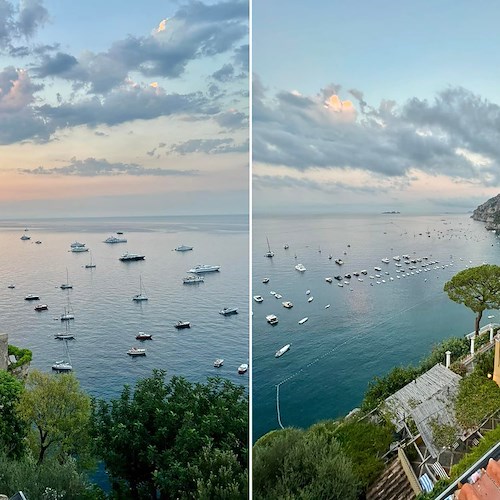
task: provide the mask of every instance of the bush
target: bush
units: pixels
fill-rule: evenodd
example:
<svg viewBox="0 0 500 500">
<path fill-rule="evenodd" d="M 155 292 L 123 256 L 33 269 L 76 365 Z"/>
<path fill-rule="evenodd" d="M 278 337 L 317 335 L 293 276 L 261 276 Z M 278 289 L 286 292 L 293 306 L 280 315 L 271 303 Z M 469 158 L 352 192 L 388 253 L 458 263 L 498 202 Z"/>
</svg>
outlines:
<svg viewBox="0 0 500 500">
<path fill-rule="evenodd" d="M 31 362 L 32 358 L 32 352 L 28 349 L 23 349 L 12 345 L 8 345 L 8 355 L 14 355 L 16 358 L 16 363 L 11 364 L 8 366 L 8 370 L 11 371 L 19 367 Z"/>
</svg>

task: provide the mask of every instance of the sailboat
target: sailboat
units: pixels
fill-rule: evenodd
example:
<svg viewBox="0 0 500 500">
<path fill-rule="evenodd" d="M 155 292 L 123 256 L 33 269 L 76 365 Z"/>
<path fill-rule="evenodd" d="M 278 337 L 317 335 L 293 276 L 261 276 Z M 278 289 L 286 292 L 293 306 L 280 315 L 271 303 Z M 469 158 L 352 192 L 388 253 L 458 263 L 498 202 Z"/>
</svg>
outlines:
<svg viewBox="0 0 500 500">
<path fill-rule="evenodd" d="M 62 289 L 71 289 L 74 287 L 69 283 L 68 270 L 66 267 L 66 272 L 67 278 L 66 283 L 61 284 L 60 287 Z"/>
<path fill-rule="evenodd" d="M 266 238 L 268 246 L 268 252 L 266 252 L 265 257 L 273 258 L 272 257 L 274 256 L 274 252 L 272 250 L 271 252 L 269 241 L 267 237 Z"/>
<path fill-rule="evenodd" d="M 90 262 L 84 266 L 86 267 L 84 268 L 95 268 L 96 266 L 97 265 L 93 262 L 92 253 L 91 251 L 90 254 Z"/>
<path fill-rule="evenodd" d="M 148 300 L 148 298 L 145 294 L 145 291 L 142 284 L 142 275 L 140 275 L 140 288 L 139 293 L 133 296 L 132 300 L 137 301 L 135 302 L 146 301 Z"/>
<path fill-rule="evenodd" d="M 74 320 L 75 317 L 73 313 L 71 308 L 69 298 L 69 294 L 68 296 L 68 303 L 66 307 L 65 306 L 64 311 L 60 316 L 60 320 L 63 321 Z"/>
<path fill-rule="evenodd" d="M 69 351 L 68 347 L 67 340 L 65 340 L 67 357 L 69 361 L 59 360 L 61 361 L 56 361 L 52 366 L 52 370 L 59 372 L 67 372 L 72 371 L 72 365 L 71 360 L 69 355 Z"/>
<path fill-rule="evenodd" d="M 71 333 L 70 332 L 70 324 L 69 322 L 65 322 L 65 332 L 58 333 L 54 335 L 55 340 L 56 339 L 63 340 L 72 340 L 76 337 Z"/>
</svg>

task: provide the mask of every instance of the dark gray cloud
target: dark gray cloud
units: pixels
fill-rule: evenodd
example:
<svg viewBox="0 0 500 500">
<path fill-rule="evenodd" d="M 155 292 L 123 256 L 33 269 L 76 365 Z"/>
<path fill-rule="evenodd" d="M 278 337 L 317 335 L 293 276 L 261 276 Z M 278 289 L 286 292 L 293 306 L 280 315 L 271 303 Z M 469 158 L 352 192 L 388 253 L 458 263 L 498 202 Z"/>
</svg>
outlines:
<svg viewBox="0 0 500 500">
<path fill-rule="evenodd" d="M 49 17 L 47 9 L 43 6 L 43 2 L 40 0 L 21 0 L 17 24 L 19 30 L 24 36 L 29 37 L 33 36 L 37 29 L 42 26 L 48 21 Z"/>
<path fill-rule="evenodd" d="M 114 176 L 121 176 L 125 175 L 134 176 L 193 176 L 198 175 L 198 170 L 181 170 L 162 168 L 149 168 L 133 163 L 129 164 L 117 162 L 111 163 L 104 159 L 88 158 L 84 160 L 79 160 L 72 158 L 69 164 L 61 167 L 46 168 L 42 166 L 37 167 L 33 169 L 19 169 L 19 173 L 34 175 L 49 175 L 66 176 L 89 177 Z"/>
<path fill-rule="evenodd" d="M 214 119 L 220 126 L 229 130 L 233 130 L 245 128 L 248 126 L 248 117 L 246 114 L 236 110 L 230 110 L 225 112 L 220 113 L 215 116 L 214 115 Z"/>
<path fill-rule="evenodd" d="M 232 64 L 224 64 L 220 69 L 216 71 L 212 74 L 212 78 L 220 82 L 224 82 L 228 81 L 232 79 L 234 75 L 234 68 Z"/>
<path fill-rule="evenodd" d="M 20 54 L 24 56 L 24 47 L 13 47 L 15 41 L 22 38 L 27 39 L 33 36 L 37 30 L 47 22 L 49 17 L 47 9 L 43 5 L 42 0 L 20 0 L 19 5 L 8 0 L 0 0 L 0 49 L 5 49 L 12 55 Z"/>
<path fill-rule="evenodd" d="M 247 153 L 249 146 L 248 141 L 236 145 L 234 140 L 230 138 L 227 139 L 193 139 L 180 143 L 174 145 L 169 149 L 169 153 L 174 153 L 182 155 L 190 154 L 194 153 L 215 154 L 240 153 Z"/>
<path fill-rule="evenodd" d="M 438 93 L 432 102 L 413 98 L 398 107 L 393 101 L 383 100 L 378 108 L 367 104 L 361 91 L 354 89 L 348 90 L 346 99 L 353 96 L 355 105 L 330 106 L 327 102 L 332 95 L 342 93 L 339 85 L 331 84 L 320 91 L 317 96 L 303 96 L 296 93 L 282 91 L 271 97 L 257 76 L 254 80 L 253 103 L 253 157 L 256 162 L 286 166 L 302 170 L 314 167 L 333 169 L 356 168 L 389 177 L 408 177 L 411 169 L 418 169 L 433 175 L 441 174 L 460 179 L 469 179 L 491 185 L 500 183 L 500 107 L 463 88 L 450 88 Z M 482 158 L 488 159 L 482 165 L 477 161 Z"/>
<path fill-rule="evenodd" d="M 43 78 L 50 75 L 52 76 L 57 75 L 61 76 L 70 73 L 73 67 L 79 63 L 73 55 L 58 52 L 54 55 L 44 55 L 41 65 L 37 67 L 35 72 L 38 77 Z"/>
</svg>

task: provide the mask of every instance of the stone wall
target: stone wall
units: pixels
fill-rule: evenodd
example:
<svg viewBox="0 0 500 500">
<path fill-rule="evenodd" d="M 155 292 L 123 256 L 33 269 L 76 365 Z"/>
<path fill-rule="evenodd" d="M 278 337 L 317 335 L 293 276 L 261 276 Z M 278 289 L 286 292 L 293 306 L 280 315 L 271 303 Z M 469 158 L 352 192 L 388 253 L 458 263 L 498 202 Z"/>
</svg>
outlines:
<svg viewBox="0 0 500 500">
<path fill-rule="evenodd" d="M 0 370 L 7 370 L 8 356 L 8 334 L 2 333 L 0 333 Z"/>
</svg>

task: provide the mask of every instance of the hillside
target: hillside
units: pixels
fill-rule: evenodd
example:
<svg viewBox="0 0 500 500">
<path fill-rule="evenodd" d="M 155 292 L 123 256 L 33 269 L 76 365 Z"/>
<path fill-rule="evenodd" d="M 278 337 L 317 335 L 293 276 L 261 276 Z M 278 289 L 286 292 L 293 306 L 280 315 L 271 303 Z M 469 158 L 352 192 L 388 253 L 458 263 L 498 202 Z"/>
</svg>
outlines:
<svg viewBox="0 0 500 500">
<path fill-rule="evenodd" d="M 500 229 L 500 193 L 498 195 L 488 200 L 484 203 L 476 208 L 473 212 L 471 217 L 475 220 L 480 221 L 487 223 L 487 229 Z"/>
</svg>

